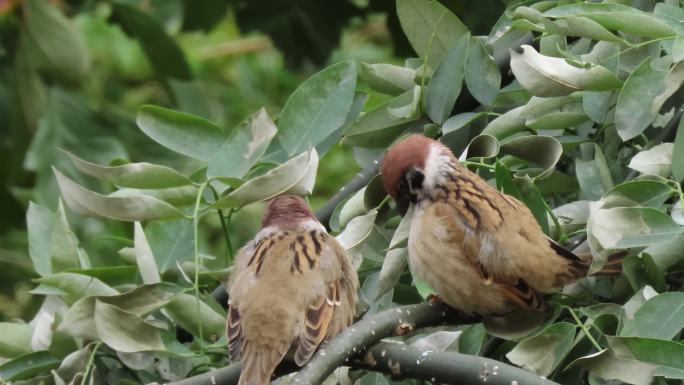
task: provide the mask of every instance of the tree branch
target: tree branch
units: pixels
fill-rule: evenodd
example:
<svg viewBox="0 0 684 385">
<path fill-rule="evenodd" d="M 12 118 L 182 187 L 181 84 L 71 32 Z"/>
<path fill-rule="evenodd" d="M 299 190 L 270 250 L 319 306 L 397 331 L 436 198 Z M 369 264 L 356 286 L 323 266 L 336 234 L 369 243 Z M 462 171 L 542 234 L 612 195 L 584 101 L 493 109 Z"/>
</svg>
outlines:
<svg viewBox="0 0 684 385">
<path fill-rule="evenodd" d="M 453 352 L 437 352 L 405 345 L 400 343 L 380 342 L 367 351 L 362 360 L 356 360 L 352 366 L 358 368 L 389 374 L 392 379 L 401 379 L 408 378 L 424 380 L 434 383 L 468 385 L 509 385 L 514 384 L 537 385 L 558 385 L 554 382 L 533 373 L 489 358 L 474 356 Z"/>
<path fill-rule="evenodd" d="M 319 350 L 308 364 L 296 374 L 293 383 L 313 385 L 319 384 L 338 367 L 347 364 L 351 359 L 386 337 L 407 334 L 418 328 L 448 324 L 465 324 L 478 322 L 479 318 L 466 316 L 442 303 L 423 303 L 425 304 L 410 305 L 392 308 L 363 319 L 345 330 Z"/>
</svg>

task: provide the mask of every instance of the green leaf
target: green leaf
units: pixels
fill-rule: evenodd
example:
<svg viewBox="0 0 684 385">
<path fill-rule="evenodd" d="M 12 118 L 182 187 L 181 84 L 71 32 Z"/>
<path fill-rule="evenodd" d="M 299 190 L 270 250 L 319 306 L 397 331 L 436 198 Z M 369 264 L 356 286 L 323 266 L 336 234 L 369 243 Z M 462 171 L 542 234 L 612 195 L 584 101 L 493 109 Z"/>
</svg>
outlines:
<svg viewBox="0 0 684 385">
<path fill-rule="evenodd" d="M 278 131 L 278 129 L 267 113 L 265 109 L 261 109 L 249 117 L 237 127 L 232 132 L 230 136 L 223 144 L 209 162 L 207 173 L 207 178 L 218 177 L 239 178 L 244 176 L 250 169 L 263 155 L 266 151 L 272 139 Z"/>
<path fill-rule="evenodd" d="M 575 170 L 580 188 L 580 199 L 592 200 L 599 200 L 613 185 L 612 178 L 605 159 L 600 147 L 593 143 L 580 144 L 581 155 L 575 159 Z"/>
<path fill-rule="evenodd" d="M 355 146 L 376 148 L 383 147 L 391 143 L 409 124 L 417 119 L 417 114 L 407 117 L 398 117 L 391 113 L 391 109 L 399 108 L 413 104 L 414 96 L 416 92 L 414 88 L 378 106 L 374 109 L 364 114 L 354 123 L 345 130 L 343 140 L 348 143 Z"/>
<path fill-rule="evenodd" d="M 145 134 L 158 143 L 178 153 L 203 161 L 210 161 L 227 139 L 225 133 L 213 123 L 202 118 L 168 109 L 151 105 L 147 105 L 140 108 L 136 121 L 138 126 Z"/>
<path fill-rule="evenodd" d="M 2 322 L 0 325 L 0 357 L 7 358 L 12 358 L 31 352 L 31 345 L 32 327 L 28 324 L 8 322 Z"/>
<path fill-rule="evenodd" d="M 622 263 L 622 269 L 623 273 L 628 280 L 634 291 L 637 291 L 643 287 L 649 285 L 658 291 L 666 291 L 667 287 L 665 281 L 664 275 L 659 269 L 650 255 L 646 253 L 642 253 L 638 255 L 633 255 L 626 257 Z"/>
<path fill-rule="evenodd" d="M 279 126 L 278 135 L 281 144 L 289 156 L 307 151 L 316 146 L 343 125 L 354 101 L 354 92 L 356 84 L 356 64 L 352 61 L 344 61 L 326 68 L 313 75 L 298 87 L 288 100 L 282 112 L 278 122 Z"/>
<path fill-rule="evenodd" d="M 437 1 L 421 0 L 397 0 L 397 14 L 402 27 L 411 45 L 421 58 L 425 59 L 428 65 L 435 68 L 447 50 L 460 38 L 469 32 L 467 27 L 450 11 Z"/>
<path fill-rule="evenodd" d="M 548 376 L 563 360 L 572 348 L 575 335 L 575 325 L 565 322 L 559 322 L 548 327 L 538 335 L 524 340 L 517 344 L 513 350 L 506 354 L 506 357 L 513 363 L 542 376 Z"/>
<path fill-rule="evenodd" d="M 184 214 L 174 207 L 163 201 L 147 195 L 140 195 L 124 197 L 106 196 L 86 189 L 68 178 L 55 168 L 53 170 L 61 193 L 68 206 L 79 215 L 90 216 L 98 216 L 127 221 L 182 218 Z"/>
<path fill-rule="evenodd" d="M 374 64 L 362 63 L 362 69 L 361 76 L 371 89 L 389 95 L 397 95 L 412 89 L 416 85 L 414 81 L 417 70 L 396 65 L 381 63 Z"/>
<path fill-rule="evenodd" d="M 591 225 L 587 230 L 596 238 L 603 248 L 608 249 L 648 246 L 654 243 L 671 241 L 684 231 L 684 229 L 678 225 L 666 214 L 656 209 L 643 207 L 617 207 L 613 208 L 600 208 L 592 212 L 589 221 Z"/>
<path fill-rule="evenodd" d="M 656 69 L 652 60 L 645 59 L 640 66 L 630 74 L 620 92 L 617 102 L 615 113 L 615 122 L 619 135 L 624 141 L 634 138 L 643 132 L 653 121 L 666 100 L 679 89 L 684 82 L 684 63 L 679 63 L 668 70 Z"/>
<path fill-rule="evenodd" d="M 161 282 L 161 278 L 150 245 L 147 240 L 142 227 L 139 222 L 134 222 L 134 240 L 137 265 L 144 284 L 153 284 Z"/>
<path fill-rule="evenodd" d="M 129 4 L 124 0 L 113 1 L 112 10 L 112 15 L 123 27 L 127 32 L 138 40 L 158 76 L 162 78 L 171 78 L 183 80 L 190 80 L 192 76 L 190 67 L 181 49 L 176 43 L 165 31 L 162 25 L 152 16 Z"/>
<path fill-rule="evenodd" d="M 588 18 L 598 23 L 609 30 L 615 30 L 627 33 L 651 37 L 664 37 L 677 35 L 671 24 L 664 19 L 622 4 L 596 3 L 582 3 L 561 6 L 548 10 L 543 15 L 547 17 L 558 18 L 575 17 L 579 16 Z"/>
<path fill-rule="evenodd" d="M 200 323 L 202 326 L 203 336 L 206 341 L 216 341 L 225 334 L 225 325 L 226 315 L 217 312 L 215 308 L 189 294 L 183 294 L 177 298 L 166 306 L 165 310 L 169 315 L 172 320 L 195 337 L 199 337 Z"/>
<path fill-rule="evenodd" d="M 582 90 L 593 91 L 605 91 L 619 88 L 623 84 L 611 72 L 599 65 L 591 65 L 587 68 L 581 68 L 568 64 L 564 59 L 541 55 L 532 47 L 528 45 L 522 45 L 522 54 L 511 50 L 511 69 L 519 83 L 536 96 L 547 97 L 568 95 L 573 92 Z"/>
<path fill-rule="evenodd" d="M 631 160 L 628 167 L 638 171 L 643 174 L 658 175 L 664 177 L 669 177 L 672 172 L 672 164 L 674 147 L 674 143 L 661 143 L 647 150 L 642 151 L 636 154 Z"/>
<path fill-rule="evenodd" d="M 684 379 L 684 360 L 680 359 L 684 356 L 684 344 L 676 342 L 659 339 L 636 337 L 612 337 L 608 336 L 607 338 L 610 348 L 616 356 L 637 360 L 641 362 L 653 364 L 658 366 L 655 373 L 657 375 L 663 375 L 668 378 L 680 379 Z"/>
<path fill-rule="evenodd" d="M 656 366 L 651 364 L 617 356 L 607 349 L 603 351 L 579 358 L 573 362 L 570 366 L 578 365 L 589 370 L 591 374 L 598 376 L 606 380 L 619 380 L 630 384 L 639 385 L 650 385 L 656 368 Z"/>
<path fill-rule="evenodd" d="M 500 140 L 522 131 L 526 131 L 525 121 L 526 119 L 523 113 L 525 106 L 521 106 L 512 109 L 499 116 L 488 124 L 482 132 L 482 134 L 487 134 L 495 137 Z"/>
<path fill-rule="evenodd" d="M 194 257 L 194 242 L 193 221 L 189 220 L 176 220 L 174 221 L 154 221 L 149 223 L 145 228 L 145 236 L 150 245 L 153 254 L 156 261 L 156 265 L 160 272 L 164 273 L 176 267 L 177 263 L 184 262 L 190 260 Z"/>
<path fill-rule="evenodd" d="M 26 223 L 28 235 L 29 247 L 29 253 L 35 271 L 41 276 L 50 275 L 52 271 L 51 256 L 52 258 L 52 237 L 54 217 L 54 213 L 42 206 L 30 201 L 26 216 Z"/>
<path fill-rule="evenodd" d="M 477 158 L 491 158 L 497 156 L 500 151 L 500 143 L 496 138 L 488 134 L 481 134 L 472 139 L 468 145 L 465 152 L 466 154 L 466 159 Z"/>
<path fill-rule="evenodd" d="M 540 135 L 522 136 L 511 140 L 501 146 L 501 153 L 512 155 L 518 158 L 526 160 L 541 167 L 541 171 L 524 173 L 518 172 L 517 176 L 523 175 L 528 175 L 536 179 L 541 179 L 550 174 L 562 155 L 563 150 L 559 141 L 553 137 Z"/>
<path fill-rule="evenodd" d="M 669 340 L 678 335 L 684 327 L 684 293 L 680 292 L 668 292 L 657 295 L 645 302 L 635 313 L 633 317 L 626 322 L 620 333 L 621 337 L 642 337 L 655 338 Z"/>
<path fill-rule="evenodd" d="M 34 281 L 42 284 L 32 292 L 40 292 L 41 287 L 56 289 L 61 298 L 68 304 L 72 304 L 82 297 L 87 296 L 101 295 L 106 296 L 119 294 L 119 292 L 104 283 L 98 279 L 84 275 L 73 273 L 62 272 L 39 278 Z"/>
<path fill-rule="evenodd" d="M 613 104 L 614 93 L 612 91 L 596 92 L 590 92 L 588 91 L 583 93 L 583 109 L 588 117 L 598 123 L 608 123 L 610 115 L 609 111 Z"/>
<path fill-rule="evenodd" d="M 684 119 L 680 119 L 674 143 L 672 163 L 672 173 L 674 178 L 680 182 L 684 180 Z"/>
<path fill-rule="evenodd" d="M 603 200 L 611 206 L 633 206 L 637 204 L 643 206 L 657 208 L 661 208 L 664 203 L 671 197 L 675 190 L 663 180 L 639 179 L 635 179 L 615 186 L 605 194 Z"/>
<path fill-rule="evenodd" d="M 60 199 L 53 223 L 51 240 L 52 244 L 51 272 L 59 272 L 67 269 L 83 267 L 84 268 L 89 268 L 90 264 L 86 257 L 81 255 L 78 246 L 78 241 L 70 228 L 65 215 L 64 208 Z"/>
<path fill-rule="evenodd" d="M 6 381 L 14 381 L 30 379 L 35 377 L 43 373 L 47 373 L 52 369 L 57 368 L 62 360 L 53 357 L 46 351 L 39 351 L 26 354 L 15 358 L 0 365 L 0 379 Z"/>
<path fill-rule="evenodd" d="M 501 84 L 501 75 L 500 70 L 479 39 L 472 38 L 470 44 L 466 65 L 465 80 L 468 89 L 475 99 L 483 105 L 492 105 L 499 91 Z"/>
<path fill-rule="evenodd" d="M 130 163 L 111 167 L 103 166 L 83 160 L 68 152 L 64 151 L 72 161 L 74 165 L 80 172 L 122 187 L 145 189 L 159 189 L 190 185 L 192 181 L 173 169 L 168 167 L 144 162 L 140 163 Z"/>
<path fill-rule="evenodd" d="M 305 152 L 292 158 L 287 162 L 263 174 L 248 181 L 227 195 L 215 202 L 212 206 L 218 208 L 240 207 L 250 203 L 266 200 L 281 194 L 309 195 L 313 189 L 318 165 L 317 151 L 313 149 L 309 152 Z"/>
<path fill-rule="evenodd" d="M 402 219 L 394 233 L 390 242 L 388 250 L 383 261 L 378 280 L 378 286 L 375 301 L 383 295 L 396 286 L 406 266 L 408 257 L 408 246 L 400 247 L 397 246 L 408 240 L 411 221 L 411 215 L 405 215 Z"/>
<path fill-rule="evenodd" d="M 374 226 L 375 220 L 378 214 L 378 210 L 372 210 L 364 215 L 355 217 L 349 221 L 342 232 L 336 236 L 336 239 L 344 249 L 351 253 L 360 248 L 364 241 L 370 236 Z"/>
<path fill-rule="evenodd" d="M 79 83 L 86 75 L 90 66 L 90 60 L 87 48 L 83 39 L 76 27 L 69 21 L 53 3 L 40 0 L 27 0 L 23 5 L 26 36 L 24 41 L 30 61 L 39 70 L 53 77 L 60 78 L 71 83 Z"/>
<path fill-rule="evenodd" d="M 462 85 L 465 75 L 465 67 L 469 49 L 470 37 L 468 32 L 454 44 L 445 52 L 427 86 L 424 103 L 426 113 L 434 123 L 442 124 L 447 119 L 461 91 Z"/>
<path fill-rule="evenodd" d="M 473 122 L 487 115 L 485 113 L 465 112 L 449 117 L 442 125 L 442 133 L 445 137 L 448 134 L 456 132 L 461 130 L 468 125 Z"/>
<path fill-rule="evenodd" d="M 122 310 L 117 307 L 95 299 L 95 309 L 93 317 L 97 332 L 98 337 L 111 348 L 118 351 L 129 353 L 153 350 L 165 350 L 160 333 L 160 329 L 145 321 L 141 318 L 133 313 Z"/>
<path fill-rule="evenodd" d="M 460 353 L 472 355 L 479 355 L 486 337 L 486 331 L 484 327 L 480 322 L 476 324 L 468 325 L 462 331 L 458 340 L 458 350 Z"/>
</svg>

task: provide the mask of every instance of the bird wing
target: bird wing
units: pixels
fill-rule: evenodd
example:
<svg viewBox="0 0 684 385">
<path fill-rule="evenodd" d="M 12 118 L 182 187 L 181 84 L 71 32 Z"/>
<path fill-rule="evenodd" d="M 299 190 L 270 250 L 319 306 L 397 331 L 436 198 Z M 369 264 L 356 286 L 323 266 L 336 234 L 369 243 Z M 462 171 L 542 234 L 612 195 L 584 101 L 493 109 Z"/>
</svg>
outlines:
<svg viewBox="0 0 684 385">
<path fill-rule="evenodd" d="M 325 289 L 319 293 L 309 305 L 306 311 L 304 325 L 301 330 L 295 354 L 295 362 L 300 366 L 305 365 L 323 341 L 335 335 L 350 324 L 353 319 L 358 281 L 346 253 L 335 239 L 324 233 L 312 231 L 305 236 L 300 248 L 296 247 L 295 250 L 307 260 L 314 260 L 324 283 Z"/>
</svg>

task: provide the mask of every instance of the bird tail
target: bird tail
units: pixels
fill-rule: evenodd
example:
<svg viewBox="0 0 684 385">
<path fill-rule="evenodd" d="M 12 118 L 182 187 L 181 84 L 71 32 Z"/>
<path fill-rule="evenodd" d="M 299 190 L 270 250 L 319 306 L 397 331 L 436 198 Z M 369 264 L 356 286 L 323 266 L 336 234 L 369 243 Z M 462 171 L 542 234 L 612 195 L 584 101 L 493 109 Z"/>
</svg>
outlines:
<svg viewBox="0 0 684 385">
<path fill-rule="evenodd" d="M 266 385 L 270 384 L 272 375 L 275 369 L 287 351 L 287 345 L 275 347 L 267 347 L 263 346 L 261 349 L 253 347 L 249 347 L 243 356 L 241 372 L 238 385 Z"/>
</svg>

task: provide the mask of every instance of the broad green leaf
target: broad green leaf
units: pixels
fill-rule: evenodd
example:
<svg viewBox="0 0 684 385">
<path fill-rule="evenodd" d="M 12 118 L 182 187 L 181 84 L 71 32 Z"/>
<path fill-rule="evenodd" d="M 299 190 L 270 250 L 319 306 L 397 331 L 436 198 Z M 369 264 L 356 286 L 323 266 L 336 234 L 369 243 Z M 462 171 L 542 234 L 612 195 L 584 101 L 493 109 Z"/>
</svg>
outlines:
<svg viewBox="0 0 684 385">
<path fill-rule="evenodd" d="M 239 207 L 251 203 L 266 200 L 281 194 L 309 195 L 313 189 L 318 163 L 317 151 L 313 149 L 309 152 L 305 152 L 292 158 L 287 162 L 271 170 L 264 174 L 249 180 L 238 188 L 214 203 L 212 207 L 219 208 Z"/>
<path fill-rule="evenodd" d="M 90 60 L 87 48 L 83 39 L 76 27 L 66 18 L 55 4 L 40 0 L 27 0 L 23 6 L 26 35 L 25 43 L 31 63 L 43 72 L 71 83 L 79 83 L 86 75 L 90 66 Z"/>
<path fill-rule="evenodd" d="M 538 334 L 554 322 L 560 312 L 560 308 L 556 307 L 552 316 L 540 312 L 517 309 L 504 316 L 498 317 L 485 317 L 483 320 L 483 325 L 488 333 L 494 336 L 507 340 L 520 341 Z"/>
<path fill-rule="evenodd" d="M 565 322 L 560 322 L 547 327 L 544 331 L 533 337 L 524 340 L 517 344 L 513 350 L 506 354 L 506 357 L 513 363 L 542 376 L 548 376 L 561 363 L 572 347 L 576 331 L 575 325 Z"/>
<path fill-rule="evenodd" d="M 437 1 L 421 0 L 397 0 L 397 14 L 402 27 L 411 45 L 421 58 L 425 59 L 428 65 L 435 68 L 447 50 L 460 38 L 468 33 L 468 28 L 449 10 Z"/>
<path fill-rule="evenodd" d="M 391 143 L 409 124 L 417 119 L 417 115 L 404 118 L 399 118 L 391 113 L 389 109 L 394 109 L 399 108 L 413 104 L 415 88 L 389 100 L 363 115 L 354 123 L 345 130 L 343 140 L 348 143 L 355 146 L 376 148 L 385 146 Z"/>
<path fill-rule="evenodd" d="M 678 335 L 684 327 L 684 293 L 680 292 L 666 292 L 658 295 L 650 299 L 639 308 L 631 319 L 627 320 L 619 335 L 626 337 L 642 337 L 655 338 L 669 340 Z"/>
<path fill-rule="evenodd" d="M 193 221 L 189 220 L 177 220 L 175 221 L 154 221 L 149 223 L 145 228 L 145 236 L 150 245 L 152 253 L 156 261 L 156 265 L 160 272 L 163 273 L 175 268 L 178 262 L 184 262 L 190 260 L 194 257 L 194 242 Z"/>
<path fill-rule="evenodd" d="M 278 138 L 285 151 L 290 156 L 309 150 L 320 143 L 344 124 L 353 102 L 356 83 L 356 64 L 352 61 L 344 61 L 326 68 L 315 74 L 300 85 L 290 97 L 285 106 L 278 121 Z"/>
<path fill-rule="evenodd" d="M 462 129 L 467 126 L 471 123 L 487 115 L 485 113 L 465 112 L 449 117 L 442 125 L 442 133 L 445 137 L 448 134 L 453 133 Z"/>
<path fill-rule="evenodd" d="M 29 253 L 35 271 L 41 276 L 50 275 L 52 271 L 51 256 L 52 258 L 52 237 L 54 217 L 54 213 L 48 209 L 30 201 L 26 216 L 26 223 L 28 235 L 29 247 Z"/>
<path fill-rule="evenodd" d="M 615 30 L 627 33 L 658 38 L 677 35 L 671 24 L 664 19 L 622 4 L 596 3 L 583 3 L 560 6 L 544 12 L 544 16 L 556 18 L 577 17 L 586 17 L 598 23 L 609 30 Z"/>
<path fill-rule="evenodd" d="M 218 177 L 229 177 L 239 178 L 244 176 L 266 151 L 272 139 L 276 134 L 279 131 L 263 107 L 261 109 L 249 117 L 237 127 L 232 132 L 230 136 L 223 144 L 209 162 L 207 173 L 207 178 Z"/>
<path fill-rule="evenodd" d="M 155 262 L 155 258 L 142 227 L 139 222 L 134 222 L 134 239 L 137 265 L 144 284 L 153 284 L 161 282 L 159 271 Z"/>
<path fill-rule="evenodd" d="M 621 43 L 625 42 L 600 24 L 587 17 L 577 16 L 571 16 L 552 21 L 544 16 L 539 10 L 529 7 L 523 7 L 516 8 L 514 15 L 515 18 L 523 18 L 532 23 L 534 28 L 538 28 L 542 31 L 551 36 L 559 36 L 557 35 L 584 37 L 594 40 L 601 40 Z"/>
<path fill-rule="evenodd" d="M 673 43 L 672 54 L 672 59 L 674 63 L 677 63 L 684 60 L 684 36 L 678 35 L 675 39 Z"/>
<path fill-rule="evenodd" d="M 152 16 L 123 0 L 113 1 L 112 10 L 113 17 L 123 26 L 124 30 L 137 39 L 145 52 L 157 75 L 163 78 L 186 80 L 190 80 L 192 76 L 190 67 L 181 49 L 176 43 L 166 32 L 161 24 Z"/>
<path fill-rule="evenodd" d="M 655 365 L 628 358 L 619 357 L 607 349 L 600 352 L 591 354 L 580 358 L 574 361 L 570 366 L 580 366 L 588 370 L 592 374 L 600 377 L 606 380 L 619 380 L 629 384 L 638 385 L 650 385 L 656 368 Z"/>
<path fill-rule="evenodd" d="M 78 247 L 78 241 L 70 228 L 65 215 L 64 208 L 60 199 L 53 223 L 52 227 L 51 272 L 59 272 L 68 269 L 77 268 L 81 267 L 86 268 L 90 267 L 87 257 L 81 257 Z"/>
<path fill-rule="evenodd" d="M 193 185 L 162 189 L 143 189 L 121 188 L 106 196 L 109 197 L 131 197 L 148 196 L 165 202 L 173 206 L 177 207 L 194 206 L 198 191 L 198 187 Z M 227 185 L 239 185 L 243 181 L 234 179 L 216 178 Z"/>
<path fill-rule="evenodd" d="M 541 170 L 537 172 L 522 173 L 533 177 L 541 179 L 550 174 L 561 156 L 563 151 L 561 144 L 558 140 L 550 136 L 535 135 L 533 136 L 522 136 L 511 140 L 501 146 L 501 153 L 509 154 L 532 163 L 541 167 Z M 523 174 L 518 171 L 518 176 Z"/>
<path fill-rule="evenodd" d="M 447 119 L 461 91 L 462 84 L 465 76 L 465 67 L 469 49 L 470 37 L 468 32 L 454 44 L 445 52 L 427 86 L 424 103 L 426 113 L 434 123 L 442 124 Z"/>
<path fill-rule="evenodd" d="M 629 282 L 633 290 L 637 291 L 648 285 L 652 286 L 656 291 L 666 291 L 666 286 L 665 279 L 662 271 L 659 270 L 652 257 L 646 253 L 642 253 L 638 255 L 631 255 L 625 258 L 622 262 L 622 272 Z"/>
<path fill-rule="evenodd" d="M 654 261 L 660 270 L 664 271 L 675 265 L 684 258 L 684 254 L 682 254 L 680 250 L 684 250 L 684 236 L 681 235 L 669 242 L 660 243 L 651 245 L 643 251 L 653 257 Z"/>
<path fill-rule="evenodd" d="M 501 84 L 501 75 L 500 70 L 479 39 L 472 38 L 470 44 L 466 66 L 465 81 L 468 89 L 475 99 L 483 105 L 492 105 L 499 91 Z"/>
<path fill-rule="evenodd" d="M 41 284 L 36 290 L 40 291 L 41 286 L 55 289 L 60 293 L 60 297 L 68 304 L 72 304 L 81 298 L 85 296 L 102 295 L 106 296 L 119 294 L 119 292 L 95 278 L 79 274 L 73 273 L 62 272 L 39 278 L 34 281 Z"/>
<path fill-rule="evenodd" d="M 644 207 L 617 207 L 613 208 L 601 208 L 592 212 L 589 221 L 591 225 L 591 233 L 596 238 L 603 248 L 608 249 L 648 246 L 654 243 L 671 241 L 684 231 L 682 227 L 673 222 L 669 216 L 656 209 Z"/>
<path fill-rule="evenodd" d="M 376 218 L 378 214 L 377 210 L 372 210 L 364 215 L 355 217 L 346 224 L 344 231 L 337 235 L 336 239 L 344 249 L 351 253 L 359 247 L 371 234 Z"/>
<path fill-rule="evenodd" d="M 647 150 L 642 151 L 636 154 L 631 160 L 628 167 L 638 171 L 643 174 L 658 175 L 664 177 L 669 177 L 672 172 L 672 167 L 674 144 L 672 143 L 661 143 Z"/>
<path fill-rule="evenodd" d="M 652 60 L 647 59 L 635 70 L 630 74 L 620 92 L 617 102 L 615 113 L 615 122 L 619 135 L 624 141 L 634 138 L 643 132 L 653 121 L 666 100 L 679 89 L 684 82 L 684 63 L 679 63 L 668 70 L 657 69 Z"/>
<path fill-rule="evenodd" d="M 180 295 L 180 287 L 165 283 L 143 285 L 120 295 L 93 295 L 84 297 L 75 302 L 64 315 L 63 319 L 59 326 L 58 330 L 76 337 L 95 340 L 98 336 L 94 316 L 97 301 L 112 305 L 137 316 L 142 317 L 165 306 Z"/>
<path fill-rule="evenodd" d="M 580 145 L 581 155 L 575 159 L 575 170 L 580 188 L 580 199 L 593 200 L 599 200 L 613 185 L 612 178 L 601 149 L 597 144 L 590 143 Z"/>
<path fill-rule="evenodd" d="M 522 113 L 525 107 L 521 106 L 512 109 L 499 116 L 488 124 L 482 132 L 482 134 L 488 134 L 495 137 L 500 140 L 522 131 L 526 131 L 525 121 L 526 119 Z"/>
<path fill-rule="evenodd" d="M 405 215 L 402 219 L 394 233 L 390 242 L 389 248 L 383 261 L 378 280 L 378 286 L 376 296 L 373 300 L 376 300 L 391 289 L 396 286 L 406 266 L 408 257 L 408 246 L 398 247 L 398 245 L 408 240 L 409 233 L 412 215 Z"/>
<path fill-rule="evenodd" d="M 61 194 L 68 206 L 77 214 L 87 216 L 98 216 L 127 221 L 181 218 L 185 215 L 174 207 L 163 201 L 147 195 L 140 195 L 124 197 L 106 196 L 86 189 L 68 178 L 55 168 L 53 169 Z"/>
<path fill-rule="evenodd" d="M 134 265 L 126 265 L 122 266 L 101 267 L 86 269 L 71 269 L 66 272 L 69 272 L 94 277 L 111 286 L 116 286 L 130 283 L 135 281 L 138 275 L 138 268 Z"/>
<path fill-rule="evenodd" d="M 534 130 L 546 130 L 563 129 L 577 126 L 590 120 L 584 112 L 580 103 L 573 103 L 565 105 L 562 109 L 547 112 L 543 115 L 539 116 L 527 116 L 525 123 L 526 126 Z"/>
<path fill-rule="evenodd" d="M 608 123 L 610 115 L 609 110 L 613 105 L 614 95 L 613 91 L 593 92 L 587 91 L 583 93 L 583 109 L 588 117 L 598 123 Z"/>
<path fill-rule="evenodd" d="M 202 118 L 168 109 L 151 105 L 147 105 L 140 108 L 136 121 L 138 126 L 145 134 L 158 143 L 178 153 L 203 161 L 210 161 L 227 139 L 225 133 L 213 123 Z"/>
<path fill-rule="evenodd" d="M 115 306 L 96 300 L 95 301 L 95 308 L 93 317 L 97 332 L 98 338 L 111 348 L 118 351 L 130 353 L 142 351 L 157 350 L 165 350 L 160 333 L 160 329 L 145 321 L 141 318 L 133 313 L 122 310 Z"/>
<path fill-rule="evenodd" d="M 374 64 L 362 63 L 362 69 L 361 76 L 372 89 L 385 94 L 392 95 L 398 95 L 412 89 L 415 85 L 414 79 L 416 75 L 416 70 L 409 68 L 390 64 L 380 63 Z"/>
<path fill-rule="evenodd" d="M 226 315 L 217 312 L 215 308 L 189 294 L 182 294 L 177 298 L 166 306 L 165 310 L 169 315 L 171 319 L 181 327 L 195 336 L 199 337 L 200 323 L 202 326 L 203 336 L 205 340 L 214 342 L 225 334 L 225 325 Z"/>
<path fill-rule="evenodd" d="M 122 187 L 145 189 L 161 189 L 182 186 L 192 184 L 191 180 L 169 167 L 144 162 L 140 163 L 132 163 L 116 166 L 103 166 L 83 160 L 70 153 L 65 151 L 75 166 L 80 172 Z"/>
<path fill-rule="evenodd" d="M 684 344 L 677 342 L 651 338 L 633 337 L 609 337 L 607 338 L 610 349 L 616 356 L 637 360 L 641 362 L 652 364 L 657 366 L 655 375 L 663 375 L 668 378 L 679 379 L 684 379 L 684 351 Z"/>
<path fill-rule="evenodd" d="M 366 188 L 365 186 L 355 193 L 341 206 L 337 216 L 337 231 L 346 226 L 349 221 L 355 217 L 364 215 L 368 212 L 364 200 Z"/>
<path fill-rule="evenodd" d="M 32 379 L 40 374 L 49 372 L 50 370 L 59 367 L 61 360 L 51 356 L 47 351 L 39 351 L 26 354 L 15 358 L 0 365 L 0 380 L 14 382 L 20 380 Z"/>
<path fill-rule="evenodd" d="M 536 96 L 546 97 L 567 95 L 573 92 L 582 90 L 593 91 L 605 91 L 619 88 L 623 83 L 609 71 L 600 65 L 591 65 L 587 68 L 581 68 L 568 64 L 564 59 L 541 55 L 532 46 L 524 45 L 521 53 L 511 51 L 511 69 L 519 83 Z"/>
<path fill-rule="evenodd" d="M 674 193 L 674 189 L 663 180 L 635 179 L 615 186 L 605 194 L 604 201 L 612 207 L 623 206 L 633 206 L 637 204 L 648 207 L 661 208 L 665 201 Z"/>
<path fill-rule="evenodd" d="M 684 179 L 684 119 L 680 119 L 674 143 L 673 155 L 672 162 L 672 172 L 673 176 L 677 181 L 682 182 Z"/>
<path fill-rule="evenodd" d="M 12 358 L 31 352 L 31 344 L 32 328 L 29 324 L 8 322 L 2 322 L 0 325 L 0 357 L 5 358 Z"/>
<path fill-rule="evenodd" d="M 465 151 L 465 159 L 480 158 L 491 158 L 497 156 L 500 151 L 500 143 L 496 138 L 488 134 L 482 134 L 477 136 L 470 141 Z"/>
<path fill-rule="evenodd" d="M 486 337 L 486 331 L 484 327 L 481 323 L 477 323 L 465 327 L 459 337 L 458 344 L 458 350 L 460 353 L 478 356 L 479 355 Z"/>
</svg>

